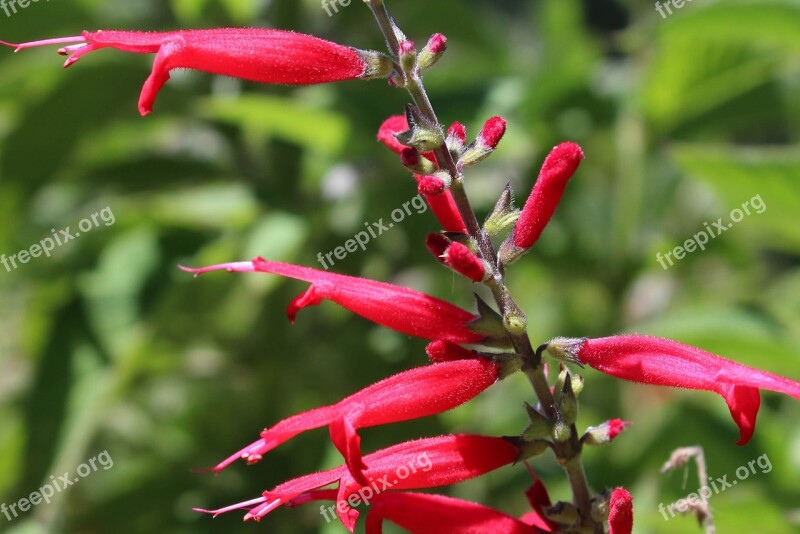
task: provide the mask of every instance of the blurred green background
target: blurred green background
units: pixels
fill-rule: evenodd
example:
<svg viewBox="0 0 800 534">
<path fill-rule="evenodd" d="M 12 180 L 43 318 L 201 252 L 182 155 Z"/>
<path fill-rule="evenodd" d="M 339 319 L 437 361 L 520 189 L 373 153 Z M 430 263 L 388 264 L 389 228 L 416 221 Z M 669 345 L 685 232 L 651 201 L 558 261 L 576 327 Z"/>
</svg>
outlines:
<svg viewBox="0 0 800 534">
<path fill-rule="evenodd" d="M 270 276 L 213 274 L 196 280 L 175 267 L 264 257 L 317 267 L 316 255 L 342 244 L 366 223 L 384 218 L 415 194 L 413 182 L 391 154 L 374 141 L 383 118 L 400 112 L 408 97 L 380 81 L 302 88 L 262 86 L 195 72 L 175 71 L 148 118 L 139 117 L 135 103 L 153 58 L 106 50 L 91 54 L 65 72 L 51 47 L 22 52 L 0 49 L 0 252 L 10 255 L 108 206 L 116 220 L 12 271 L 0 267 L 0 499 L 8 505 L 106 449 L 115 463 L 11 522 L 0 516 L 0 532 L 341 532 L 339 524 L 326 525 L 316 505 L 275 512 L 259 525 L 242 523 L 239 512 L 213 519 L 190 510 L 244 501 L 288 478 L 340 463 L 324 429 L 304 434 L 275 450 L 255 467 L 236 464 L 217 477 L 190 471 L 212 465 L 255 439 L 262 428 L 298 411 L 332 402 L 392 373 L 425 363 L 424 343 L 375 326 L 329 303 L 302 312 L 294 327 L 285 319 L 285 305 L 307 285 Z M 509 179 L 522 203 L 549 147 L 567 138 L 583 145 L 587 158 L 535 251 L 509 271 L 509 285 L 528 314 L 534 344 L 556 335 L 601 336 L 628 330 L 670 337 L 800 381 L 800 30 L 800 3 L 794 0 L 726 1 L 697 0 L 663 19 L 649 2 L 613 0 L 472 1 L 390 2 L 399 25 L 420 45 L 437 30 L 449 36 L 450 51 L 425 80 L 442 122 L 465 121 L 472 135 L 494 113 L 508 118 L 510 132 L 493 158 L 467 174 L 468 190 L 482 218 Z M 662 477 L 658 471 L 674 447 L 705 446 L 710 476 L 735 478 L 736 468 L 766 453 L 774 467 L 711 499 L 719 532 L 800 533 L 800 402 L 765 392 L 755 438 L 743 448 L 723 401 L 717 395 L 634 386 L 586 370 L 580 428 L 617 416 L 637 423 L 611 446 L 586 451 L 586 466 L 594 490 L 623 485 L 635 495 L 636 533 L 700 532 L 691 516 L 664 520 L 656 510 L 698 487 L 694 468 Z M 316 0 L 58 1 L 33 3 L 9 17 L 0 11 L 0 39 L 14 42 L 75 34 L 86 28 L 160 30 L 195 27 L 252 26 L 291 28 L 366 49 L 384 46 L 368 11 L 356 0 L 329 18 Z M 470 285 L 436 265 L 422 245 L 425 234 L 438 228 L 430 212 L 414 216 L 335 266 L 333 270 L 407 285 L 471 307 Z M 362 431 L 364 451 L 420 436 L 459 431 L 499 435 L 520 433 L 526 425 L 522 402 L 534 398 L 524 378 L 515 375 L 464 407 L 439 417 Z M 520 465 L 445 491 L 520 515 L 527 510 L 523 492 L 531 480 Z M 655 259 L 756 195 L 768 206 L 666 271 Z M 569 499 L 565 478 L 548 455 L 533 462 L 555 499 Z"/>
</svg>

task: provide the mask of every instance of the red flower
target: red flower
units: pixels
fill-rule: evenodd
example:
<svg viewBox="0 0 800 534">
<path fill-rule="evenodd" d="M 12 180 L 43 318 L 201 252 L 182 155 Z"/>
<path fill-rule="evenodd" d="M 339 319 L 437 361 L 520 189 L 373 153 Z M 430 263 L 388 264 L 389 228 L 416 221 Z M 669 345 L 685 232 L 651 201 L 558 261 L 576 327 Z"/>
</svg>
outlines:
<svg viewBox="0 0 800 534">
<path fill-rule="evenodd" d="M 514 534 L 535 534 L 543 531 L 520 520 L 494 509 L 476 503 L 439 495 L 404 492 L 381 493 L 375 500 L 367 517 L 366 526 L 366 534 L 379 534 L 383 533 L 382 524 L 386 519 L 414 534 L 476 534 L 491 533 Z"/>
<path fill-rule="evenodd" d="M 560 201 L 568 181 L 575 172 L 584 156 L 583 151 L 576 143 L 566 142 L 558 145 L 547 156 L 542 166 L 534 187 L 521 212 L 510 239 L 505 242 L 501 248 L 500 254 L 505 263 L 511 263 L 520 257 L 522 253 L 532 247 L 539 237 L 554 213 Z"/>
<path fill-rule="evenodd" d="M 464 244 L 457 242 L 452 242 L 445 251 L 443 259 L 445 264 L 463 276 L 475 282 L 482 282 L 486 277 L 486 266 L 483 260 L 479 258 Z"/>
<path fill-rule="evenodd" d="M 362 51 L 305 34 L 273 29 L 232 28 L 226 29 L 184 30 L 168 32 L 98 31 L 84 31 L 81 36 L 45 40 L 19 44 L 3 43 L 18 50 L 45 45 L 74 43 L 59 50 L 62 55 L 70 55 L 63 66 L 68 67 L 89 52 L 108 47 L 128 52 L 156 54 L 152 72 L 142 88 L 138 109 L 143 116 L 149 114 L 158 92 L 168 80 L 170 71 L 177 68 L 188 68 L 265 83 L 303 85 L 387 75 L 391 67 L 388 59 L 376 52 Z"/>
<path fill-rule="evenodd" d="M 348 276 L 280 262 L 269 261 L 259 257 L 249 262 L 236 262 L 195 269 L 179 267 L 185 271 L 198 275 L 217 270 L 226 270 L 230 272 L 259 272 L 275 274 L 308 282 L 313 285 L 290 303 L 287 310 L 288 317 L 293 322 L 298 311 L 308 306 L 320 304 L 325 299 L 330 300 L 355 313 L 378 324 L 406 334 L 432 340 L 445 339 L 459 343 L 478 343 L 484 337 L 469 330 L 467 325 L 477 317 L 469 312 L 439 299 L 404 287 L 357 277 Z"/>
<path fill-rule="evenodd" d="M 625 489 L 620 487 L 613 490 L 610 498 L 609 509 L 609 534 L 631 534 L 633 525 L 633 499 L 630 493 Z"/>
<path fill-rule="evenodd" d="M 800 399 L 800 383 L 777 375 L 751 368 L 691 346 L 665 339 L 638 335 L 621 335 L 596 339 L 573 339 L 557 338 L 549 342 L 547 349 L 552 355 L 562 358 L 572 356 L 598 370 L 610 375 L 635 382 L 715 392 L 724 398 L 732 416 L 740 430 L 739 446 L 746 444 L 752 436 L 760 403 L 759 388 L 782 393 Z"/>
<path fill-rule="evenodd" d="M 520 452 L 518 448 L 509 441 L 503 438 L 474 435 L 448 435 L 405 442 L 377 451 L 364 457 L 367 467 L 364 474 L 370 485 L 361 485 L 354 479 L 345 465 L 325 471 L 299 477 L 279 485 L 272 490 L 264 492 L 262 497 L 213 511 L 196 510 L 217 515 L 234 510 L 254 507 L 245 515 L 245 520 L 259 520 L 282 505 L 307 501 L 310 497 L 303 495 L 338 481 L 336 513 L 347 529 L 352 532 L 359 514 L 353 507 L 360 502 L 370 502 L 375 495 L 388 491 L 429 488 L 449 485 L 483 475 L 498 468 L 515 462 Z"/>
<path fill-rule="evenodd" d="M 335 404 L 315 409 L 287 418 L 261 433 L 261 438 L 217 465 L 214 469 L 217 473 L 240 458 L 252 464 L 258 461 L 269 451 L 295 436 L 307 430 L 328 426 L 334 444 L 344 457 L 351 474 L 362 486 L 368 483 L 363 473 L 366 468 L 361 456 L 359 429 L 415 419 L 447 411 L 469 401 L 498 380 L 501 367 L 486 359 L 476 357 L 468 360 L 455 360 L 409 370 L 378 382 L 350 396 Z"/>
</svg>

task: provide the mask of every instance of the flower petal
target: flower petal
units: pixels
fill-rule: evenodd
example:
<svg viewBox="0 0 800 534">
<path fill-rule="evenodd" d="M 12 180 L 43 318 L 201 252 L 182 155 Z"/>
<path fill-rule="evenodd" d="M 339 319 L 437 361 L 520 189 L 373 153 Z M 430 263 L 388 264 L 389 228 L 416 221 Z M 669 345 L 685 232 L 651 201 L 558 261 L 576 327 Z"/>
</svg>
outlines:
<svg viewBox="0 0 800 534">
<path fill-rule="evenodd" d="M 555 356 L 571 354 L 583 362 L 600 371 L 613 376 L 634 382 L 715 392 L 724 398 L 734 419 L 740 430 L 739 446 L 746 444 L 752 436 L 760 403 L 759 388 L 786 394 L 800 400 L 800 383 L 774 374 L 748 367 L 697 348 L 667 339 L 638 335 L 621 335 L 595 339 L 573 339 L 557 338 L 548 342 L 547 350 Z"/>
<path fill-rule="evenodd" d="M 287 313 L 292 322 L 299 309 L 318 304 L 325 300 L 330 300 L 367 319 L 402 333 L 427 339 L 444 339 L 460 343 L 479 343 L 484 337 L 469 330 L 467 325 L 476 317 L 469 312 L 442 300 L 408 288 L 362 278 L 343 275 L 300 266 L 257 258 L 250 262 L 240 262 L 217 265 L 198 269 L 180 268 L 186 271 L 201 274 L 217 270 L 226 270 L 230 272 L 259 272 L 275 274 L 308 282 L 312 284 L 308 290 L 297 297 L 290 303 Z"/>
</svg>

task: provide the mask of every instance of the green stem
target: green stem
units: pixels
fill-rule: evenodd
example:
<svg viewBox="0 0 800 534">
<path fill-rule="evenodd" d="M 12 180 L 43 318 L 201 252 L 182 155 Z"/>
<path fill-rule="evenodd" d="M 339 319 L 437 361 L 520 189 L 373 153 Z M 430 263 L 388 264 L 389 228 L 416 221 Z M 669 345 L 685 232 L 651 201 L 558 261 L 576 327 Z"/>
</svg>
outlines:
<svg viewBox="0 0 800 534">
<path fill-rule="evenodd" d="M 439 167 L 448 171 L 453 178 L 450 190 L 470 236 L 476 243 L 483 258 L 487 260 L 492 270 L 492 277 L 487 283 L 502 313 L 509 306 L 516 307 L 505 286 L 503 271 L 497 259 L 497 252 L 488 235 L 478 221 L 465 190 L 463 176 L 446 145 L 442 144 L 434 152 Z M 558 462 L 565 470 L 573 492 L 574 503 L 578 509 L 580 527 L 595 534 L 603 534 L 604 526 L 591 518 L 591 494 L 581 460 L 582 445 L 576 428 L 573 423 L 569 439 L 563 442 L 554 442 L 553 448 Z M 527 333 L 518 335 L 508 332 L 508 336 L 523 363 L 522 369 L 528 378 L 547 418 L 553 422 L 558 421 L 559 413 L 545 375 L 541 355 L 534 350 Z M 431 123 L 441 127 L 418 70 L 414 69 L 403 73 L 407 90 L 418 109 Z M 397 36 L 401 35 L 390 15 L 383 0 L 363 0 L 372 11 L 391 51 L 397 58 L 400 44 Z"/>
</svg>

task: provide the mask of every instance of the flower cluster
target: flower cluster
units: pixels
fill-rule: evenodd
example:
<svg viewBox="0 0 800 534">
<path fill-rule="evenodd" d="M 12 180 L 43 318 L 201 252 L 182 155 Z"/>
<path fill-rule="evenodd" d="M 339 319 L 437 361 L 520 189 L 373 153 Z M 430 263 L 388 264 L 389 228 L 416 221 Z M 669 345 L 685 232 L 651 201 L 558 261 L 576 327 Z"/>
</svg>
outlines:
<svg viewBox="0 0 800 534">
<path fill-rule="evenodd" d="M 287 314 L 292 323 L 300 309 L 329 300 L 368 320 L 401 333 L 429 340 L 428 364 L 388 377 L 335 403 L 285 418 L 262 431 L 257 439 L 212 468 L 218 473 L 240 459 L 248 463 L 260 462 L 268 452 L 303 432 L 327 426 L 331 441 L 344 460 L 339 467 L 290 479 L 251 500 L 208 512 L 215 515 L 246 508 L 245 519 L 259 520 L 280 506 L 295 506 L 315 501 L 331 501 L 342 524 L 352 533 L 360 516 L 352 498 L 368 489 L 373 497 L 366 522 L 367 533 L 380 533 L 385 520 L 416 533 L 430 533 L 603 531 L 605 520 L 614 534 L 630 534 L 633 522 L 632 497 L 623 487 L 592 494 L 580 463 L 583 447 L 610 443 L 631 423 L 614 418 L 578 433 L 575 424 L 583 378 L 572 374 L 569 365 L 578 364 L 631 382 L 715 392 L 723 397 L 740 432 L 740 446 L 753 436 L 762 388 L 800 398 L 800 383 L 746 366 L 674 341 L 639 335 L 621 335 L 598 339 L 556 337 L 534 350 L 528 338 L 526 318 L 504 285 L 506 268 L 530 251 L 554 214 L 569 181 L 584 160 L 584 151 L 572 141 L 557 145 L 547 156 L 522 210 L 515 209 L 510 188 L 505 190 L 483 225 L 478 224 L 464 189 L 464 171 L 489 157 L 500 145 L 508 124 L 501 116 L 488 119 L 472 142 L 464 125 L 456 121 L 445 131 L 436 118 L 422 84 L 421 72 L 435 64 L 446 50 L 446 37 L 436 33 L 420 53 L 395 25 L 382 2 L 366 0 L 385 34 L 390 55 L 359 50 L 295 32 L 260 29 L 218 29 L 154 33 L 111 31 L 84 32 L 81 36 L 16 44 L 2 43 L 20 49 L 59 43 L 68 67 L 86 53 L 103 48 L 156 55 L 153 69 L 142 90 L 138 108 L 142 115 L 149 113 L 172 68 L 189 68 L 266 83 L 311 84 L 352 79 L 386 77 L 393 86 L 407 89 L 415 102 L 401 115 L 391 116 L 378 129 L 377 139 L 399 156 L 442 227 L 426 237 L 425 244 L 437 261 L 472 282 L 485 285 L 495 298 L 497 310 L 479 299 L 475 313 L 406 287 L 258 258 L 252 260 L 184 270 L 197 274 L 220 271 L 277 275 L 308 283 L 308 288 L 289 303 Z M 498 437 L 462 434 L 417 439 L 363 454 L 358 430 L 435 415 L 467 403 L 502 378 L 519 371 L 526 373 L 538 396 L 536 405 L 526 405 L 529 425 L 518 437 Z M 525 460 L 550 450 L 568 473 L 575 500 L 553 504 L 537 476 L 526 494 L 532 510 L 518 518 L 486 506 L 441 495 L 413 492 L 458 483 Z M 401 480 L 391 479 L 398 468 L 424 453 L 429 460 L 429 469 L 414 470 Z M 542 358 L 545 354 L 562 362 L 555 380 L 549 380 Z"/>
</svg>

